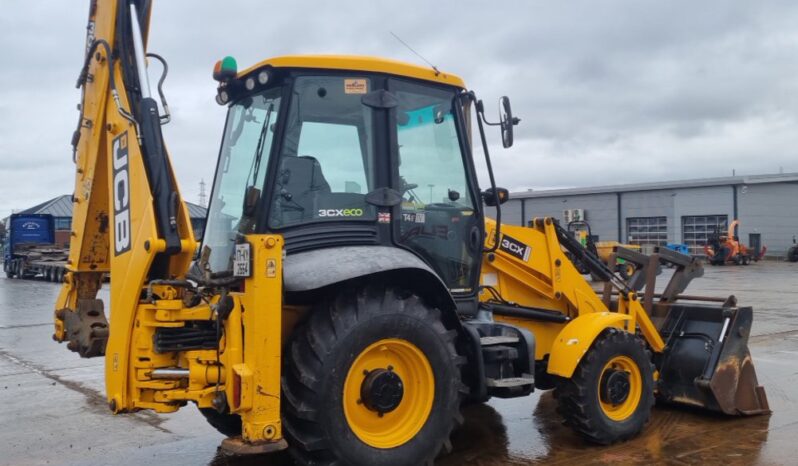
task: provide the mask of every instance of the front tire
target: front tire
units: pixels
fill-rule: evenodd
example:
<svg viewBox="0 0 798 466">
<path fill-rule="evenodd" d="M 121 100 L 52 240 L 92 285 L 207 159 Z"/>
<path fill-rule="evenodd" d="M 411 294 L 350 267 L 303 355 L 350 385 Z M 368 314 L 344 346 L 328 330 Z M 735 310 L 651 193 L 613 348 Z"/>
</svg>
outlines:
<svg viewBox="0 0 798 466">
<path fill-rule="evenodd" d="M 283 426 L 293 456 L 302 464 L 397 465 L 431 464 L 438 454 L 450 451 L 449 435 L 462 420 L 459 409 L 465 389 L 460 381 L 459 358 L 454 345 L 455 333 L 442 325 L 439 311 L 411 292 L 383 286 L 370 286 L 362 289 L 345 291 L 313 311 L 305 324 L 295 330 L 286 348 L 286 364 L 282 380 Z"/>
<path fill-rule="evenodd" d="M 648 420 L 655 401 L 654 393 L 653 366 L 650 353 L 641 339 L 631 334 L 611 327 L 604 331 L 594 342 L 591 348 L 584 356 L 570 379 L 562 379 L 554 392 L 558 402 L 558 412 L 563 416 L 566 425 L 591 442 L 606 445 L 632 438 L 641 432 Z"/>
</svg>

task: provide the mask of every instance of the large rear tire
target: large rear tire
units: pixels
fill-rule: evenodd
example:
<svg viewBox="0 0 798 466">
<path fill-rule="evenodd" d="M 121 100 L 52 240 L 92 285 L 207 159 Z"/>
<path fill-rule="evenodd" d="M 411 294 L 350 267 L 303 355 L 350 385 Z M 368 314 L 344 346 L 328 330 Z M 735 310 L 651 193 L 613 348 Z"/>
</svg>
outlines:
<svg viewBox="0 0 798 466">
<path fill-rule="evenodd" d="M 411 292 L 383 286 L 370 286 L 362 289 L 346 290 L 314 309 L 306 322 L 295 330 L 286 348 L 282 383 L 283 427 L 292 455 L 301 464 L 339 464 L 376 466 L 431 464 L 439 454 L 450 450 L 450 434 L 462 421 L 459 409 L 466 388 L 461 383 L 459 366 L 463 359 L 457 355 L 454 344 L 455 332 L 443 326 L 439 311 Z"/>
<path fill-rule="evenodd" d="M 653 373 L 655 368 L 651 362 L 651 355 L 640 338 L 626 332 L 611 328 L 603 332 L 584 356 L 570 379 L 562 379 L 555 390 L 555 396 L 558 401 L 558 412 L 563 416 L 565 423 L 586 439 L 595 443 L 606 445 L 632 438 L 641 432 L 648 420 L 655 401 Z"/>
</svg>

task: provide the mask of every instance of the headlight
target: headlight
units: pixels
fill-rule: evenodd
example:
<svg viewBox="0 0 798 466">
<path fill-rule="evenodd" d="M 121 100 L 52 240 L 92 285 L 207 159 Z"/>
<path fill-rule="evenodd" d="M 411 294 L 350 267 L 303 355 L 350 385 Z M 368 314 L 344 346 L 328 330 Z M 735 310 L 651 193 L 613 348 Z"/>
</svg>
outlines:
<svg viewBox="0 0 798 466">
<path fill-rule="evenodd" d="M 216 100 L 219 105 L 225 105 L 229 100 L 229 95 L 226 90 L 222 90 L 216 95 Z"/>
<path fill-rule="evenodd" d="M 269 75 L 268 71 L 264 70 L 262 70 L 258 75 L 258 80 L 259 84 L 264 85 L 269 81 Z"/>
</svg>

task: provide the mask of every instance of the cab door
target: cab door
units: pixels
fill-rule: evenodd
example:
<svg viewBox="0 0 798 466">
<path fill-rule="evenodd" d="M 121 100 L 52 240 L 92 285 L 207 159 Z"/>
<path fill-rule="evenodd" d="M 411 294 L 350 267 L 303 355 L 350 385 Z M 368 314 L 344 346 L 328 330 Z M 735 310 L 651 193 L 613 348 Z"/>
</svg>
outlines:
<svg viewBox="0 0 798 466">
<path fill-rule="evenodd" d="M 465 130 L 460 122 L 462 114 L 458 108 L 457 89 L 394 79 L 389 81 L 388 86 L 391 94 L 396 97 L 398 104 L 391 110 L 391 138 L 393 143 L 394 189 L 401 193 L 402 201 L 394 210 L 394 240 L 397 245 L 410 249 L 427 262 L 439 275 L 456 298 L 474 296 L 477 290 L 484 224 L 481 211 L 477 202 L 479 198 L 472 165 L 468 163 Z"/>
</svg>

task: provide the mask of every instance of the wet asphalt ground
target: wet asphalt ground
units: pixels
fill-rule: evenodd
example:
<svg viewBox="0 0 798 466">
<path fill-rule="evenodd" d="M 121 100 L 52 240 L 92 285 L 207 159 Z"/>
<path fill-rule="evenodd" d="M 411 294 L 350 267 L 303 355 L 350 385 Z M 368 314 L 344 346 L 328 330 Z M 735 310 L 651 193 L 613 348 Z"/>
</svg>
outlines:
<svg viewBox="0 0 798 466">
<path fill-rule="evenodd" d="M 635 440 L 608 447 L 589 446 L 560 424 L 550 392 L 537 392 L 526 398 L 506 400 L 495 399 L 486 404 L 469 406 L 464 409 L 466 424 L 453 435 L 454 452 L 438 462 L 443 465 L 623 464 L 708 465 L 798 465 L 798 264 L 766 262 L 744 267 L 708 267 L 704 277 L 693 282 L 687 292 L 694 295 L 737 296 L 741 305 L 752 305 L 755 312 L 750 345 L 759 379 L 766 388 L 773 415 L 747 418 L 731 418 L 667 407 L 656 407 L 644 433 Z M 51 340 L 51 315 L 59 285 L 38 281 L 11 280 L 0 277 L 0 465 L 226 465 L 290 465 L 285 455 L 255 458 L 228 457 L 216 452 L 222 437 L 190 406 L 168 416 L 146 413 L 112 416 L 106 407 L 103 386 L 103 359 L 82 359 Z"/>
</svg>

